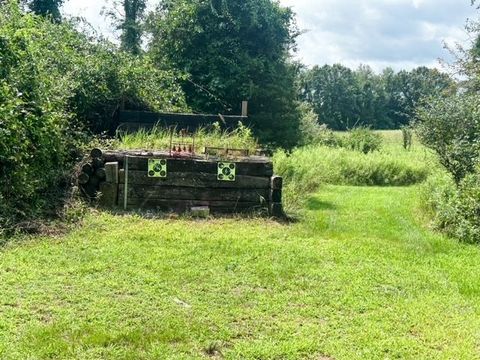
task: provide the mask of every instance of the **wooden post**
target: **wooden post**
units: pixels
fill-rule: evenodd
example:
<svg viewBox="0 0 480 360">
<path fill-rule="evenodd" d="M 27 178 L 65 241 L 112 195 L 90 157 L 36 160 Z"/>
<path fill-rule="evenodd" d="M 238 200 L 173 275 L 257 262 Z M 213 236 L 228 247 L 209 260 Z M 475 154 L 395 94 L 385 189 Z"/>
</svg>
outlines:
<svg viewBox="0 0 480 360">
<path fill-rule="evenodd" d="M 106 180 L 106 182 L 117 184 L 119 183 L 119 163 L 117 162 L 109 162 L 105 164 Z"/>
<path fill-rule="evenodd" d="M 100 193 L 101 193 L 99 201 L 102 206 L 109 208 L 113 208 L 117 206 L 118 184 L 115 184 L 106 182 L 102 182 L 100 185 Z"/>
<path fill-rule="evenodd" d="M 243 101 L 242 104 L 242 117 L 247 117 L 248 115 L 248 101 Z"/>
<path fill-rule="evenodd" d="M 102 206 L 109 207 L 116 207 L 118 204 L 118 191 L 119 181 L 118 172 L 119 166 L 118 162 L 110 162 L 105 164 L 105 168 L 100 169 L 96 171 L 102 170 L 105 174 L 105 182 L 100 183 L 100 190 L 101 194 L 100 203 Z"/>
<path fill-rule="evenodd" d="M 270 215 L 276 218 L 281 218 L 285 216 L 285 214 L 283 210 L 282 199 L 283 177 L 273 176 L 271 179 L 270 199 L 269 207 Z"/>
</svg>

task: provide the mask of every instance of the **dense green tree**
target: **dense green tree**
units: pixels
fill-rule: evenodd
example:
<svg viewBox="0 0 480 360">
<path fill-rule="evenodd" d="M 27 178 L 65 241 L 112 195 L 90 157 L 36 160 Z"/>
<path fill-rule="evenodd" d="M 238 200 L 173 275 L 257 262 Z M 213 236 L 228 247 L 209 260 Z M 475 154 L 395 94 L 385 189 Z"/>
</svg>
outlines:
<svg viewBox="0 0 480 360">
<path fill-rule="evenodd" d="M 419 91 L 413 87 L 422 87 L 435 90 L 435 96 L 417 109 L 417 116 L 416 129 L 422 142 L 437 153 L 442 164 L 452 176 L 458 185 L 468 174 L 478 171 L 478 166 L 480 159 L 480 101 L 479 92 L 480 68 L 479 64 L 480 48 L 480 22 L 469 22 L 466 27 L 474 41 L 469 49 L 460 48 L 455 66 L 457 73 L 464 75 L 466 79 L 461 83 L 460 92 L 449 91 L 448 81 L 443 74 L 428 77 L 424 75 L 426 70 L 422 69 L 416 74 L 420 80 L 412 81 L 412 93 Z M 479 3 L 472 0 L 472 5 Z"/>
<path fill-rule="evenodd" d="M 27 7 L 34 13 L 41 16 L 47 17 L 51 17 L 51 19 L 57 22 L 61 21 L 61 16 L 60 9 L 63 4 L 65 0 L 25 0 Z"/>
<path fill-rule="evenodd" d="M 301 97 L 312 105 L 319 117 L 319 121 L 336 130 L 344 130 L 357 126 L 367 126 L 378 129 L 384 129 L 399 128 L 410 123 L 415 117 L 416 108 L 420 105 L 423 99 L 431 96 L 440 95 L 444 96 L 455 92 L 455 82 L 446 74 L 442 73 L 435 69 L 420 67 L 410 71 L 401 71 L 397 74 L 392 68 L 387 68 L 380 74 L 376 74 L 367 66 L 360 66 L 355 72 L 341 65 L 326 65 L 322 67 L 315 66 L 301 75 Z"/>
<path fill-rule="evenodd" d="M 357 99 L 358 89 L 355 75 L 353 71 L 339 64 L 331 66 L 327 65 L 321 67 L 316 66 L 302 74 L 302 78 L 301 95 L 304 100 L 312 104 L 314 109 L 318 116 L 320 122 L 327 125 L 331 128 L 337 130 L 343 130 L 357 126 L 360 120 Z"/>
<path fill-rule="evenodd" d="M 297 32 L 292 11 L 271 0 L 166 0 L 161 2 L 150 22 L 152 37 L 150 49 L 159 66 L 171 66 L 185 72 L 189 77 L 183 84 L 189 105 L 197 112 L 226 113 L 238 113 L 241 100 L 249 100 L 250 104 L 249 113 L 254 129 L 264 142 L 274 143 L 285 146 L 292 146 L 297 142 L 298 134 L 299 112 L 296 100 L 297 94 L 295 83 L 298 68 L 290 62 L 290 51 L 294 45 Z"/>
<path fill-rule="evenodd" d="M 368 126 L 377 129 L 388 129 L 393 127 L 392 122 L 388 115 L 388 108 L 389 94 L 386 88 L 385 83 L 381 75 L 376 74 L 369 66 L 362 65 L 355 71 L 355 75 L 357 84 L 357 100 L 360 123 L 363 126 Z"/>
<path fill-rule="evenodd" d="M 416 126 L 417 132 L 423 144 L 435 151 L 439 158 L 440 162 L 452 176 L 457 184 L 468 174 L 474 172 L 479 160 L 480 151 L 480 98 L 476 95 L 468 95 L 462 94 L 445 98 L 439 97 L 432 99 L 418 110 L 418 120 Z"/>
<path fill-rule="evenodd" d="M 470 50 L 470 54 L 472 59 L 472 62 L 477 63 L 479 63 L 480 61 L 480 36 L 479 34 L 476 38 L 472 47 Z"/>
<path fill-rule="evenodd" d="M 396 103 L 400 105 L 402 114 L 396 119 L 395 126 L 406 125 L 415 119 L 415 113 L 417 108 L 424 99 L 434 96 L 447 96 L 454 93 L 455 89 L 455 84 L 449 75 L 441 72 L 436 69 L 432 69 L 425 67 L 419 67 L 410 71 L 400 71 L 396 76 L 396 81 L 394 91 L 391 97 L 395 99 Z"/>
</svg>

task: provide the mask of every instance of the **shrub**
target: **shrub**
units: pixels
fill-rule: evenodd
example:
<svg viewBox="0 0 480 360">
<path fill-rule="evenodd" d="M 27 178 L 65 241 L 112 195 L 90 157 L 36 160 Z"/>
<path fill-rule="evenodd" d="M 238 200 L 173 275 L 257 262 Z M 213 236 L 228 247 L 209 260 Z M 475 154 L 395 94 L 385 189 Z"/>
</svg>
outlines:
<svg viewBox="0 0 480 360">
<path fill-rule="evenodd" d="M 424 186 L 422 191 L 423 203 L 426 209 L 432 216 L 434 226 L 449 235 L 469 243 L 480 243 L 480 174 L 478 171 L 468 175 L 457 186 L 450 176 L 442 175 L 438 175 L 428 180 Z"/>
<path fill-rule="evenodd" d="M 107 129 L 116 110 L 124 103 L 159 110 L 176 110 L 184 108 L 183 95 L 172 73 L 155 70 L 147 58 L 136 59 L 117 51 L 112 45 L 92 39 L 74 29 L 71 23 L 55 24 L 36 15 L 24 15 L 15 0 L 0 5 L 0 227 L 9 226 L 17 221 L 40 213 L 52 204 L 60 185 L 66 185 L 67 176 L 77 153 L 76 149 L 89 138 L 82 130 L 87 126 L 98 129 Z"/>
<path fill-rule="evenodd" d="M 442 98 L 431 99 L 428 104 L 418 110 L 418 120 L 416 124 L 416 130 L 422 143 L 426 146 L 435 151 L 438 156 L 441 163 L 452 176 L 458 185 L 468 173 L 473 173 L 478 162 L 480 139 L 480 98 L 476 95 L 458 95 L 446 99 Z"/>
<path fill-rule="evenodd" d="M 382 136 L 367 128 L 360 127 L 349 131 L 347 135 L 342 140 L 342 146 L 348 149 L 358 151 L 367 154 L 371 152 L 377 151 L 381 149 L 382 143 Z"/>
<path fill-rule="evenodd" d="M 179 112 L 188 110 L 181 87 L 177 83 L 177 79 L 181 76 L 172 71 L 160 70 L 154 66 L 149 56 L 137 57 L 119 51 L 107 43 L 87 44 L 85 50 L 76 54 L 76 68 L 71 70 L 76 72 L 70 74 L 69 85 L 72 96 L 69 99 L 69 106 L 79 120 L 95 132 L 109 131 L 113 132 L 116 112 L 122 107 L 128 109 L 173 112 Z"/>
<path fill-rule="evenodd" d="M 333 147 L 340 146 L 341 142 L 339 136 L 338 136 L 324 124 L 320 125 L 318 121 L 318 117 L 310 104 L 306 103 L 302 103 L 300 106 L 301 113 L 300 130 L 301 136 L 300 145 L 323 145 Z"/>
</svg>

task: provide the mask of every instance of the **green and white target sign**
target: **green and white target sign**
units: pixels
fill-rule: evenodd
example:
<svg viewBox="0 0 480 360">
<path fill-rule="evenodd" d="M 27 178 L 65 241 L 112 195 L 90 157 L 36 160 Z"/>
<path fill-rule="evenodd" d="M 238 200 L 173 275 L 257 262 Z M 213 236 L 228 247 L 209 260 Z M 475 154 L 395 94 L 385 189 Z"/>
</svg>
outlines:
<svg viewBox="0 0 480 360">
<path fill-rule="evenodd" d="M 149 159 L 148 162 L 148 177 L 155 178 L 166 178 L 167 176 L 167 160 L 165 159 Z"/>
<path fill-rule="evenodd" d="M 232 182 L 236 181 L 236 165 L 235 163 L 223 162 L 219 162 L 218 165 L 217 179 L 220 181 L 228 181 Z"/>
</svg>

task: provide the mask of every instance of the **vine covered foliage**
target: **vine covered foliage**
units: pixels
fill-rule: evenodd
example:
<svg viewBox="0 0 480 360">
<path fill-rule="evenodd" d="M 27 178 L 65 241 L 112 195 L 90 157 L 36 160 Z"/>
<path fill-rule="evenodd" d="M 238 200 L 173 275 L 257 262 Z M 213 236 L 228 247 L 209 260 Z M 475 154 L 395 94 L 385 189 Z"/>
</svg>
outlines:
<svg viewBox="0 0 480 360">
<path fill-rule="evenodd" d="M 51 189 L 58 189 L 62 183 L 66 185 L 66 176 L 70 171 L 78 153 L 77 149 L 88 139 L 89 129 L 103 131 L 111 129 L 116 110 L 122 105 L 155 110 L 176 111 L 186 109 L 183 92 L 176 82 L 178 77 L 172 72 L 160 70 L 152 66 L 149 58 L 136 58 L 119 51 L 111 44 L 97 40 L 77 31 L 73 23 L 67 22 L 57 24 L 39 16 L 24 13 L 14 0 L 0 6 L 0 228 L 8 227 L 18 221 L 45 211 L 52 203 Z"/>
</svg>

